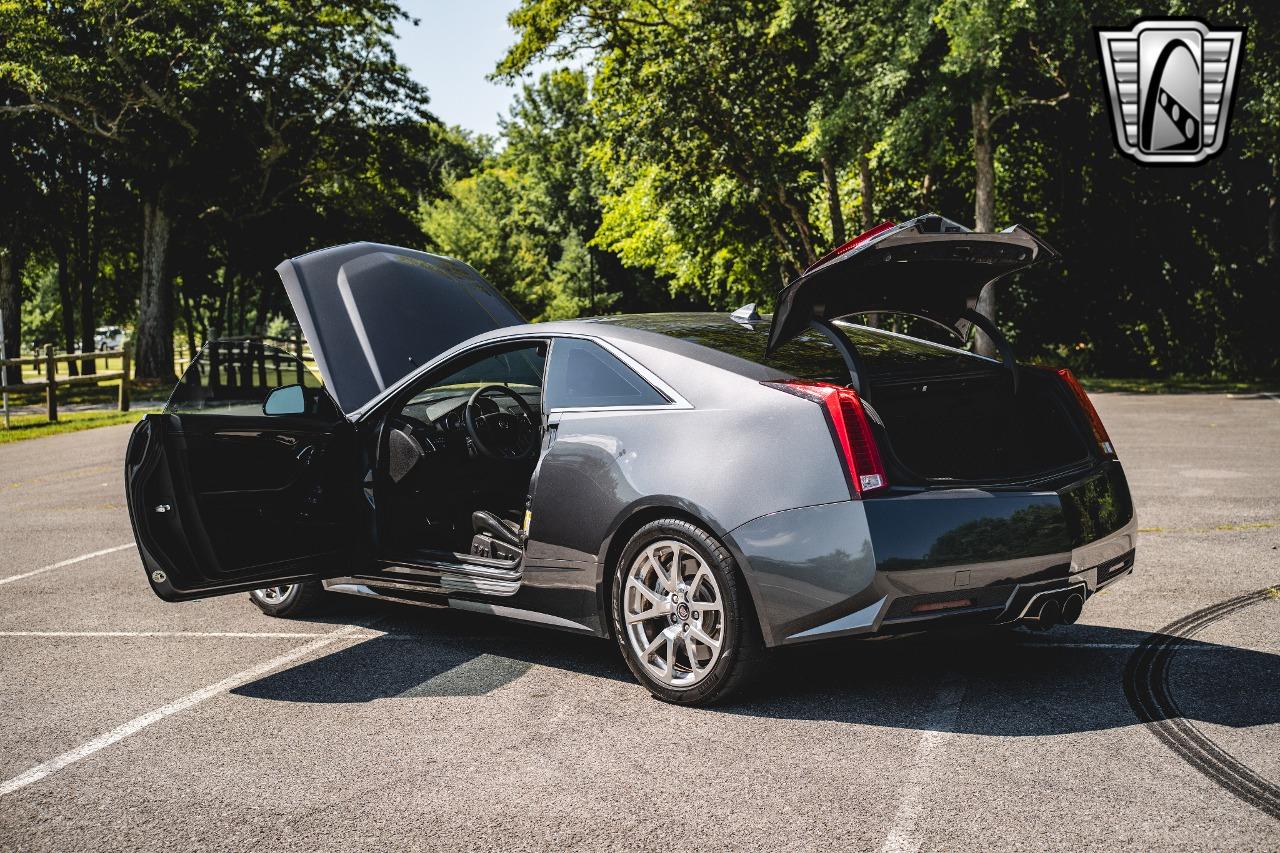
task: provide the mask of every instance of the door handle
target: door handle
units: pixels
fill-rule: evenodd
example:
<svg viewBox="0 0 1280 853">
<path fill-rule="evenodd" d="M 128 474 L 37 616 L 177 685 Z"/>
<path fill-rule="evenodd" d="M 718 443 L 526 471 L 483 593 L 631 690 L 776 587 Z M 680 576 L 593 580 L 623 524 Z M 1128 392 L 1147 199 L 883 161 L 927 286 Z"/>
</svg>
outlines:
<svg viewBox="0 0 1280 853">
<path fill-rule="evenodd" d="M 168 512 L 172 510 L 172 506 L 169 504 L 159 504 L 153 509 L 157 513 L 164 513 Z"/>
</svg>

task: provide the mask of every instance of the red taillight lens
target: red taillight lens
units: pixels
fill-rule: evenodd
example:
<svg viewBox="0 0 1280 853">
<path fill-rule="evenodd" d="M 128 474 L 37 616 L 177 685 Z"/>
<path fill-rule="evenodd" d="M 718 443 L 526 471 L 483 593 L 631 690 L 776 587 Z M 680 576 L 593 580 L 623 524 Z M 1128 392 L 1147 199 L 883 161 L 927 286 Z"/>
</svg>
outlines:
<svg viewBox="0 0 1280 853">
<path fill-rule="evenodd" d="M 1084 389 L 1070 369 L 1063 368 L 1058 370 L 1058 374 L 1075 396 L 1079 405 L 1089 420 L 1096 441 L 1099 447 L 1105 455 L 1113 458 L 1117 455 L 1110 440 L 1107 432 L 1097 412 Z"/>
<path fill-rule="evenodd" d="M 807 268 L 805 272 L 820 266 L 830 260 L 849 252 L 872 239 L 898 227 L 898 224 L 892 221 L 886 221 L 860 234 L 838 247 L 828 252 Z"/>
<path fill-rule="evenodd" d="M 854 390 L 828 383 L 797 379 L 762 383 L 794 395 L 815 401 L 823 406 L 838 449 L 845 463 L 852 497 L 859 497 L 888 486 L 887 476 L 861 400 Z"/>
</svg>

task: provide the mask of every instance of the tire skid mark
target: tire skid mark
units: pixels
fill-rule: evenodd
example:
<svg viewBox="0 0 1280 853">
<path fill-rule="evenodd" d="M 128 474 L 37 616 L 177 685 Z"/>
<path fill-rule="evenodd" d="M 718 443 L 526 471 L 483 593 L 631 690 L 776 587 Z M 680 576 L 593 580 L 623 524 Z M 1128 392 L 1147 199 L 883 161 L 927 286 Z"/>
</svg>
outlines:
<svg viewBox="0 0 1280 853">
<path fill-rule="evenodd" d="M 1124 674 L 1125 694 L 1135 713 L 1154 735 L 1179 757 L 1214 782 L 1247 804 L 1280 820 L 1280 787 L 1261 777 L 1217 744 L 1186 719 L 1169 691 L 1169 668 L 1174 656 L 1197 633 L 1209 625 L 1253 605 L 1277 597 L 1277 587 L 1268 588 L 1241 595 L 1196 611 L 1170 623 L 1144 641 L 1129 659 Z"/>
</svg>

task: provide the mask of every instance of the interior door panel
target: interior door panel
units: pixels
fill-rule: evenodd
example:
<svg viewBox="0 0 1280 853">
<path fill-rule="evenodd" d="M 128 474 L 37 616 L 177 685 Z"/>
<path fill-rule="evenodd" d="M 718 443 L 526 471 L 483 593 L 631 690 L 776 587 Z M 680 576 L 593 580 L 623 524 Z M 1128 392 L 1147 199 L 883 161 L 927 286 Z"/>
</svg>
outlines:
<svg viewBox="0 0 1280 853">
<path fill-rule="evenodd" d="M 247 375 L 233 362 L 234 372 L 221 374 L 230 358 L 224 352 L 211 370 L 197 360 L 187 372 L 163 414 L 146 416 L 131 436 L 126 463 L 127 494 L 136 537 L 153 591 L 166 600 L 197 598 L 304 579 L 347 574 L 363 567 L 372 551 L 370 510 L 360 498 L 361 475 L 355 428 L 340 415 L 321 387 L 288 386 L 300 409 L 286 414 L 269 414 L 265 401 L 277 389 L 267 382 L 228 382 Z"/>
</svg>

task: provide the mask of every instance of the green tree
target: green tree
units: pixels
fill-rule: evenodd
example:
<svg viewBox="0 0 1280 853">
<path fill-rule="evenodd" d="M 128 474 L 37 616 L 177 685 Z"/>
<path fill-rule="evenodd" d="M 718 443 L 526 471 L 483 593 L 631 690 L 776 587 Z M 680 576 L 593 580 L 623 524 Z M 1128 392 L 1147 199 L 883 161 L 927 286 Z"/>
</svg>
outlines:
<svg viewBox="0 0 1280 853">
<path fill-rule="evenodd" d="M 276 206 L 306 183 L 305 170 L 287 168 L 289 163 L 321 150 L 344 132 L 354 132 L 420 108 L 424 94 L 408 80 L 390 45 L 394 22 L 405 15 L 391 0 L 364 0 L 352 3 L 246 3 L 239 0 L 91 0 L 83 4 L 50 4 L 36 0 L 20 0 L 0 7 L 0 27 L 10 34 L 0 60 L 4 82 L 21 95 L 0 107 L 6 113 L 44 112 L 119 152 L 124 174 L 141 200 L 142 216 L 138 318 L 136 333 L 138 375 L 163 378 L 172 375 L 174 319 L 170 256 L 176 222 L 206 212 L 210 185 L 254 187 L 240 196 L 238 208 L 260 210 Z M 250 127 L 259 131 L 245 136 L 232 132 Z"/>
</svg>

